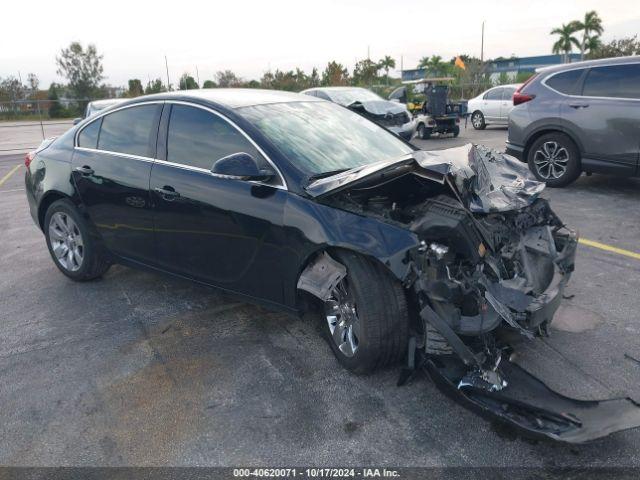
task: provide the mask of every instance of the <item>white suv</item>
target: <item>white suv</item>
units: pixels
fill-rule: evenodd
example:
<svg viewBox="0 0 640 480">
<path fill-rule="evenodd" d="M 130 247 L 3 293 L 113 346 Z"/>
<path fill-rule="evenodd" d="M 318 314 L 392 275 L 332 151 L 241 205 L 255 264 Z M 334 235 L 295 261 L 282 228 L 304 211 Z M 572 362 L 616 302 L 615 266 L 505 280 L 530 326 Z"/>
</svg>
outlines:
<svg viewBox="0 0 640 480">
<path fill-rule="evenodd" d="M 468 110 L 471 114 L 471 122 L 474 128 L 478 130 L 484 129 L 488 124 L 507 125 L 509 113 L 513 107 L 512 96 L 521 84 L 510 84 L 508 85 L 503 85 L 489 89 L 476 97 L 468 101 Z"/>
</svg>

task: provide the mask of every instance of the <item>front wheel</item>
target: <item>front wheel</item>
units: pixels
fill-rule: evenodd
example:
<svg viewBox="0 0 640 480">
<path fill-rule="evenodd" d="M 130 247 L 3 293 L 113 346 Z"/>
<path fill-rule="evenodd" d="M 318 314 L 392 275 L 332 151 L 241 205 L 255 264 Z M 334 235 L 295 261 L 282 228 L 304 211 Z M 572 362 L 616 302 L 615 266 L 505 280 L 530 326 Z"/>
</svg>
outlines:
<svg viewBox="0 0 640 480">
<path fill-rule="evenodd" d="M 70 200 L 62 199 L 51 204 L 46 213 L 44 224 L 44 231 L 47 245 L 53 261 L 60 271 L 68 277 L 77 281 L 86 281 L 100 277 L 109 269 L 110 265 L 106 255 L 94 237 L 90 235 L 87 223 Z"/>
<path fill-rule="evenodd" d="M 454 138 L 459 136 L 460 131 L 460 127 L 456 125 L 453 129 L 452 132 Z"/>
<path fill-rule="evenodd" d="M 369 373 L 378 368 L 400 361 L 406 352 L 408 337 L 408 315 L 405 295 L 402 286 L 379 265 L 370 260 L 353 253 L 342 253 L 335 256 L 347 269 L 347 276 L 341 280 L 331 293 L 330 298 L 323 303 L 326 322 L 326 332 L 330 346 L 338 360 L 345 368 L 356 373 Z"/>
<path fill-rule="evenodd" d="M 565 133 L 555 132 L 543 135 L 535 141 L 529 150 L 527 159 L 529 168 L 537 179 L 544 182 L 550 187 L 563 187 L 571 183 L 577 179 L 581 172 L 580 159 L 579 151 L 574 143 Z"/>
<path fill-rule="evenodd" d="M 486 122 L 484 116 L 481 111 L 477 111 L 472 114 L 471 121 L 473 127 L 477 130 L 484 130 L 486 127 Z"/>
<path fill-rule="evenodd" d="M 424 123 L 420 123 L 417 130 L 419 138 L 425 140 L 429 139 L 431 135 L 432 131 L 432 129 L 431 128 L 427 128 Z"/>
</svg>

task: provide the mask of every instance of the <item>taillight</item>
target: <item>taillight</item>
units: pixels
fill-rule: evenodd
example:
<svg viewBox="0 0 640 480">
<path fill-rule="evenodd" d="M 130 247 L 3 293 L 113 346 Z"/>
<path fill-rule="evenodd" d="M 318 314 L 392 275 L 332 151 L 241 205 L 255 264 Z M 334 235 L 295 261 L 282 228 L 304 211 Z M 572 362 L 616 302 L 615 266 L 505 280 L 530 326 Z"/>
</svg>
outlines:
<svg viewBox="0 0 640 480">
<path fill-rule="evenodd" d="M 29 168 L 30 165 L 32 161 L 35 157 L 35 152 L 28 152 L 25 156 L 25 162 L 24 162 L 26 167 Z"/>
<path fill-rule="evenodd" d="M 532 94 L 527 94 L 523 92 L 524 88 L 532 81 L 538 76 L 537 74 L 532 76 L 523 83 L 514 93 L 512 98 L 514 106 L 533 100 L 536 96 Z"/>
</svg>

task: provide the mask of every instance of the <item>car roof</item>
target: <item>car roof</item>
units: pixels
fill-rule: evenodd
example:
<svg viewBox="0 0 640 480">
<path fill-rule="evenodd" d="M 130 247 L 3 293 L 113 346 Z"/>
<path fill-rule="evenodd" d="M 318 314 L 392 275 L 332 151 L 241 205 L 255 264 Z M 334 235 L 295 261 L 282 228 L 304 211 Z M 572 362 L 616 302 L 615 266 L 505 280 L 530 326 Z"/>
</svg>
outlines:
<svg viewBox="0 0 640 480">
<path fill-rule="evenodd" d="M 102 106 L 109 106 L 114 104 L 123 102 L 128 100 L 129 99 L 121 98 L 112 98 L 108 99 L 96 100 L 89 102 L 90 105 L 99 107 Z"/>
<path fill-rule="evenodd" d="M 486 90 L 485 92 L 493 89 L 500 88 L 509 87 L 513 88 L 517 88 L 521 85 L 523 84 L 519 83 L 517 84 L 509 84 L 497 85 Z"/>
<path fill-rule="evenodd" d="M 561 71 L 570 70 L 595 66 L 602 66 L 633 63 L 640 63 L 640 56 L 628 56 L 624 57 L 620 57 L 583 61 L 551 66 L 547 67 L 543 67 L 536 69 L 536 73 L 545 73 L 543 74 L 553 73 Z"/>
<path fill-rule="evenodd" d="M 163 93 L 141 97 L 137 97 L 140 101 L 158 99 L 166 100 L 193 99 L 198 99 L 213 102 L 231 109 L 257 105 L 279 103 L 319 101 L 321 100 L 297 93 L 275 90 L 240 88 L 213 88 L 209 89 L 201 89 L 185 90 Z"/>
</svg>

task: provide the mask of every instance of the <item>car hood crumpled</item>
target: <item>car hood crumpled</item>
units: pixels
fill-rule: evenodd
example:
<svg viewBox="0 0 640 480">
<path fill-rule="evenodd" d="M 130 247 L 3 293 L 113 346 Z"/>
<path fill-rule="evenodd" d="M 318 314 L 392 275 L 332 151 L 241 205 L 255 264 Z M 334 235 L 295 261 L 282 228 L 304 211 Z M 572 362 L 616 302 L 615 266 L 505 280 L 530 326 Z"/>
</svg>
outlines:
<svg viewBox="0 0 640 480">
<path fill-rule="evenodd" d="M 372 180 L 374 176 L 379 177 L 387 172 L 393 177 L 393 171 L 404 165 L 414 163 L 414 174 L 442 183 L 450 183 L 468 209 L 473 212 L 499 212 L 519 209 L 531 204 L 543 191 L 545 184 L 536 180 L 526 166 L 511 156 L 480 146 L 469 144 L 461 147 L 435 151 L 417 151 L 398 159 L 380 162 L 349 170 L 336 175 L 314 181 L 304 189 L 313 198 L 332 194 Z"/>
<path fill-rule="evenodd" d="M 406 112 L 406 107 L 402 104 L 384 100 L 373 100 L 371 101 L 358 101 L 346 106 L 349 108 L 354 109 L 361 108 L 370 114 L 378 116 L 383 116 L 387 114 L 396 114 Z"/>
</svg>

